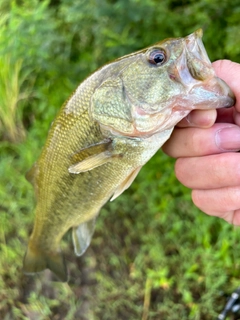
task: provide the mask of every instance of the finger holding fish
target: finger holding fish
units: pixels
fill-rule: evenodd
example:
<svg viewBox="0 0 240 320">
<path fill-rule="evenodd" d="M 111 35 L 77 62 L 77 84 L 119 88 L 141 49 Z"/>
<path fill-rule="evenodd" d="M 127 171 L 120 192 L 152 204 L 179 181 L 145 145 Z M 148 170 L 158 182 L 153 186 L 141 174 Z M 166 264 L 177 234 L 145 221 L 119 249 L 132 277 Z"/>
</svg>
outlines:
<svg viewBox="0 0 240 320">
<path fill-rule="evenodd" d="M 240 101 L 239 82 L 239 78 L 240 66 L 238 63 L 228 60 L 224 59 L 226 60 L 220 60 L 213 62 L 213 67 L 217 76 L 218 76 L 222 79 L 230 86 L 232 91 L 236 98 L 235 104 L 235 108 L 237 112 L 240 112 Z"/>
<path fill-rule="evenodd" d="M 215 109 L 212 109 L 208 110 L 194 110 L 192 111 L 175 126 L 178 128 L 193 127 L 208 128 L 212 126 L 215 122 L 217 117 L 217 112 Z"/>
<path fill-rule="evenodd" d="M 206 128 L 192 128 L 192 127 L 183 129 L 181 128 L 175 128 L 172 134 L 170 139 L 165 143 L 163 147 L 163 151 L 170 156 L 176 158 L 197 157 L 220 153 L 240 150 L 240 127 L 234 124 L 228 123 L 216 123 L 206 130 Z"/>
</svg>

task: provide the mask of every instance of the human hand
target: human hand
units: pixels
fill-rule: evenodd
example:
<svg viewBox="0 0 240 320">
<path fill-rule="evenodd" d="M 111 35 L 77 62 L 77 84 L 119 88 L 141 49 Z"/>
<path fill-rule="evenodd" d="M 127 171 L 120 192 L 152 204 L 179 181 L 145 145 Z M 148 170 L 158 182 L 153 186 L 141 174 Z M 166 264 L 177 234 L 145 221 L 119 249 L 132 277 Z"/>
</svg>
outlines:
<svg viewBox="0 0 240 320">
<path fill-rule="evenodd" d="M 217 75 L 225 81 L 230 86 L 236 97 L 236 103 L 235 107 L 228 109 L 201 111 L 194 111 L 190 113 L 188 117 L 182 120 L 175 129 L 171 137 L 163 147 L 163 151 L 170 156 L 177 158 L 175 169 L 176 175 L 180 182 L 192 189 L 192 197 L 194 204 L 207 214 L 217 216 L 224 219 L 230 223 L 240 226 L 240 153 L 235 152 L 240 150 L 240 64 L 235 63 L 227 60 L 220 60 L 213 64 Z"/>
</svg>

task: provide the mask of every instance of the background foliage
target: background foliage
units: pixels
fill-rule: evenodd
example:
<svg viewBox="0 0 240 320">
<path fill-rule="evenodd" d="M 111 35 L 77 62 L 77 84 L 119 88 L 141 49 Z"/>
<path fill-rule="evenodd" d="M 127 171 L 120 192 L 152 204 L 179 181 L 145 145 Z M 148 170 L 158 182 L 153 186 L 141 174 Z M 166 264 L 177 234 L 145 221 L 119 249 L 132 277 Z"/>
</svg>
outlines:
<svg viewBox="0 0 240 320">
<path fill-rule="evenodd" d="M 167 37 L 185 36 L 201 26 L 204 30 L 204 42 L 211 60 L 227 58 L 240 62 L 240 9 L 238 0 L 228 0 L 220 2 L 216 0 L 164 0 L 81 0 L 77 1 L 65 0 L 0 0 L 0 200 L 0 319 L 100 319 L 104 320 L 113 319 L 187 319 L 204 320 L 213 319 L 222 308 L 227 299 L 220 292 L 228 293 L 239 285 L 240 269 L 239 243 L 240 239 L 239 230 L 218 219 L 206 216 L 191 205 L 190 192 L 175 180 L 173 166 L 175 162 L 160 152 L 144 167 L 132 187 L 118 199 L 104 207 L 99 218 L 93 242 L 87 253 L 81 258 L 74 257 L 70 236 L 66 236 L 62 246 L 72 275 L 69 284 L 50 282 L 51 275 L 47 272 L 33 278 L 25 277 L 21 272 L 22 260 L 34 218 L 34 204 L 32 188 L 24 178 L 25 173 L 37 158 L 44 143 L 49 126 L 61 104 L 87 75 L 110 60 L 142 48 Z"/>
</svg>

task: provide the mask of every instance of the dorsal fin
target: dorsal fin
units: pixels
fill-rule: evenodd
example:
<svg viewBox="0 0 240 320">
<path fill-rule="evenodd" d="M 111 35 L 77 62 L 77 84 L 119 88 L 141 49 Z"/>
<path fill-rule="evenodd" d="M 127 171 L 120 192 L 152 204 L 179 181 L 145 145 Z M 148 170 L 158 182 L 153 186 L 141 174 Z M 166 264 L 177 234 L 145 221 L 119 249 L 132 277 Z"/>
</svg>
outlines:
<svg viewBox="0 0 240 320">
<path fill-rule="evenodd" d="M 25 177 L 34 187 L 35 184 L 35 178 L 37 167 L 37 162 L 35 162 L 31 168 L 26 172 Z"/>
<path fill-rule="evenodd" d="M 38 186 L 36 182 L 37 180 L 38 171 L 39 169 L 38 164 L 36 161 L 33 165 L 25 175 L 25 178 L 32 184 L 35 194 L 36 200 L 38 197 Z"/>
</svg>

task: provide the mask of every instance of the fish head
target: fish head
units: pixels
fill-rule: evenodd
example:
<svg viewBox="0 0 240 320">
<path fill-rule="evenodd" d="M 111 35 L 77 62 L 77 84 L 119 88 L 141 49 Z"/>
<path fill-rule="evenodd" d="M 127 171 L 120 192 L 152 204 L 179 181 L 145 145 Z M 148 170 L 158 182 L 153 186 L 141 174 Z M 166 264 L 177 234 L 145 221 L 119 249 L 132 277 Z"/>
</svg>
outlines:
<svg viewBox="0 0 240 320">
<path fill-rule="evenodd" d="M 193 109 L 213 109 L 233 106 L 235 102 L 234 96 L 228 85 L 222 80 L 216 76 L 203 44 L 202 39 L 202 30 L 200 29 L 184 38 L 173 38 L 167 39 L 145 49 L 121 58 L 115 61 L 110 67 L 110 71 L 106 73 L 107 78 L 98 89 L 101 97 L 101 104 L 103 104 L 105 97 L 105 107 L 101 109 L 102 115 L 107 114 L 106 119 L 96 117 L 97 113 L 96 103 L 98 99 L 95 99 L 95 109 L 92 108 L 95 117 L 102 125 L 107 126 L 113 130 L 125 135 L 134 136 L 139 136 L 150 135 L 173 127 Z M 112 96 L 111 108 L 107 108 L 108 105 L 107 100 Z"/>
</svg>

